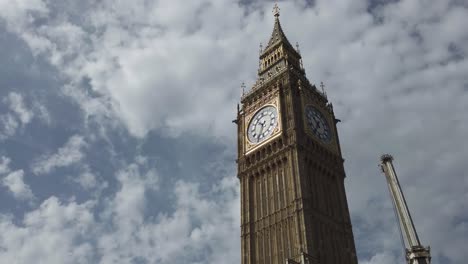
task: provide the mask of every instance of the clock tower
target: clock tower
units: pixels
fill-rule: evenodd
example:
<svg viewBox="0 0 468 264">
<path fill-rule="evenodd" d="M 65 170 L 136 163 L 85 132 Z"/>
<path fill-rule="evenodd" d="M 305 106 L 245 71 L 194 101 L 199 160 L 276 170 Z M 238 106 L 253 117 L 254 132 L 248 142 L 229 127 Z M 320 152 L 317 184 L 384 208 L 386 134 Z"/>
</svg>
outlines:
<svg viewBox="0 0 468 264">
<path fill-rule="evenodd" d="M 299 50 L 291 45 L 281 28 L 278 8 L 275 4 L 274 14 L 275 18 L 273 31 L 270 40 L 261 53 L 257 80 L 250 91 L 242 95 L 241 102 L 236 121 L 238 129 L 238 176 L 241 188 L 241 254 L 242 264 L 280 264 L 285 263 L 356 264 L 357 260 L 352 229 L 344 185 L 345 174 L 336 125 L 338 121 L 335 117 L 332 106 L 323 90 L 320 91 L 306 79 Z"/>
</svg>

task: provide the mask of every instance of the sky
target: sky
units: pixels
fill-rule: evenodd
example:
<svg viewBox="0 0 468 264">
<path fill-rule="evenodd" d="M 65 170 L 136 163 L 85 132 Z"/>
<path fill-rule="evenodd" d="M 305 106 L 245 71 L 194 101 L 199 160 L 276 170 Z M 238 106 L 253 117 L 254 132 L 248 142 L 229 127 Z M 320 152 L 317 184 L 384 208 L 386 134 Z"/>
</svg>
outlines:
<svg viewBox="0 0 468 264">
<path fill-rule="evenodd" d="M 231 264 L 240 263 L 240 215 L 239 184 L 236 174 L 236 128 L 232 121 L 235 117 L 242 81 L 250 88 L 256 80 L 260 42 L 267 43 L 273 28 L 272 1 L 252 0 L 100 0 L 0 0 L 0 222 L 0 263 L 222 263 Z M 468 175 L 465 168 L 468 157 L 468 58 L 468 3 L 464 0 L 402 0 L 398 1 L 368 0 L 293 0 L 279 2 L 282 26 L 290 42 L 299 43 L 306 73 L 311 83 L 323 83 L 340 123 L 338 127 L 347 176 L 345 182 L 359 261 L 363 264 L 404 263 L 403 251 L 396 221 L 384 176 L 378 166 L 381 153 L 391 154 L 422 244 L 431 246 L 433 263 L 464 264 L 468 256 Z"/>
</svg>

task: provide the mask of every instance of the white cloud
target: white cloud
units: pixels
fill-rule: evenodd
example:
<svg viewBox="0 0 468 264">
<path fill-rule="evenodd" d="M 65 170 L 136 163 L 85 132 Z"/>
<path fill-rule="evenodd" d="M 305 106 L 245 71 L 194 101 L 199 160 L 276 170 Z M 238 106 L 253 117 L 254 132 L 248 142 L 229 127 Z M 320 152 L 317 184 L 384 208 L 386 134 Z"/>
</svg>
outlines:
<svg viewBox="0 0 468 264">
<path fill-rule="evenodd" d="M 86 171 L 82 173 L 75 179 L 84 189 L 91 189 L 96 187 L 98 183 L 95 175 L 90 172 Z"/>
<path fill-rule="evenodd" d="M 239 207 L 237 179 L 225 179 L 212 187 L 209 194 L 217 196 L 216 200 L 205 198 L 199 191 L 198 185 L 181 181 L 177 183 L 175 190 L 176 202 L 174 211 L 170 213 L 164 213 L 160 212 L 156 218 L 152 217 L 145 220 L 142 215 L 146 213 L 153 214 L 155 209 L 144 196 L 145 186 L 134 173 L 128 171 L 119 176 L 122 187 L 117 193 L 106 215 L 113 215 L 114 228 L 112 232 L 101 235 L 98 241 L 102 256 L 101 263 L 128 262 L 136 258 L 149 263 L 234 263 L 240 262 L 239 251 L 239 241 L 238 237 L 227 239 L 233 233 L 239 232 Z M 179 253 L 183 247 L 184 254 Z"/>
<path fill-rule="evenodd" d="M 22 170 L 17 170 L 10 173 L 6 176 L 1 179 L 1 184 L 6 187 L 7 187 L 14 197 L 20 200 L 32 200 L 35 198 L 29 186 L 30 185 L 25 184 L 24 179 L 24 171 Z"/>
<path fill-rule="evenodd" d="M 79 204 L 72 202 L 63 205 L 56 197 L 51 197 L 43 202 L 39 208 L 26 214 L 25 215 L 21 226 L 16 225 L 10 217 L 0 216 L 0 231 L 2 235 L 0 239 L 0 262 L 5 263 L 49 263 L 53 264 L 66 263 L 91 263 L 94 251 L 92 244 L 88 241 L 84 241 L 93 231 L 95 221 L 91 209 L 94 203 L 90 202 Z"/>
<path fill-rule="evenodd" d="M 109 185 L 109 181 L 107 179 L 103 179 L 103 177 L 99 176 L 92 172 L 88 169 L 87 169 L 79 173 L 78 177 L 71 178 L 71 181 L 79 184 L 84 191 L 91 197 L 96 200 L 103 198 L 103 195 L 107 195 L 106 190 L 108 190 Z"/>
<path fill-rule="evenodd" d="M 4 104 L 8 105 L 10 112 L 0 115 L 0 139 L 6 139 L 12 136 L 17 132 L 19 128 L 24 128 L 31 121 L 34 116 L 33 111 L 27 108 L 22 95 L 14 92 L 11 92 L 2 100 Z"/>
<path fill-rule="evenodd" d="M 0 125 L 1 123 L 0 132 L 0 140 L 5 139 L 15 134 L 19 125 L 19 124 L 12 114 L 5 114 L 4 115 L 0 115 Z"/>
<path fill-rule="evenodd" d="M 151 129 L 165 130 L 168 136 L 176 136 L 189 131 L 199 133 L 214 132 L 217 136 L 226 137 L 230 130 L 220 119 L 205 115 L 207 110 L 216 111 L 218 116 L 234 116 L 234 109 L 222 107 L 227 104 L 234 106 L 235 100 L 231 95 L 239 93 L 226 88 L 240 85 L 238 68 L 248 75 L 245 69 L 248 61 L 245 55 L 238 56 L 227 51 L 246 40 L 252 41 L 252 28 L 246 31 L 239 31 L 238 18 L 243 11 L 238 5 L 227 1 L 216 4 L 206 1 L 201 9 L 198 2 L 189 5 L 184 1 L 175 1 L 150 4 L 142 1 L 133 3 L 131 9 L 123 3 L 105 2 L 89 13 L 88 25 L 75 25 L 67 21 L 59 21 L 55 24 L 43 25 L 40 30 L 36 30 L 27 25 L 10 28 L 17 31 L 36 53 L 46 55 L 50 62 L 63 70 L 71 80 L 72 88 L 64 90 L 81 105 L 87 116 L 109 116 L 109 110 L 116 113 L 113 117 L 120 118 L 132 134 L 143 137 Z M 77 86 L 83 77 L 90 78 L 92 89 L 103 96 L 100 98 L 91 98 L 80 92 Z M 87 27 L 100 28 L 94 35 L 85 34 L 84 28 Z M 134 30 L 133 24 L 142 22 L 144 18 L 147 24 L 143 29 Z M 187 31 L 198 30 L 198 23 L 203 31 L 190 35 L 186 35 Z M 213 27 L 212 22 L 209 17 L 219 17 L 217 27 Z M 228 75 L 234 73 L 238 75 L 228 79 L 218 77 Z M 224 10 L 226 4 L 230 6 L 231 11 L 227 15 Z M 163 29 L 169 26 L 175 31 L 169 32 Z M 213 56 L 218 56 L 217 60 L 206 60 Z M 219 67 L 219 61 L 223 61 L 223 67 Z M 200 13 L 191 12 L 200 9 Z M 220 38 L 212 42 L 211 38 Z M 151 9 L 157 14 L 149 13 Z"/>
<path fill-rule="evenodd" d="M 137 259 L 143 262 L 154 263 L 239 263 L 239 239 L 237 235 L 233 240 L 231 234 L 239 232 L 239 187 L 236 177 L 230 177 L 214 183 L 207 193 L 201 193 L 197 184 L 179 181 L 169 194 L 175 197 L 174 211 L 168 212 L 158 211 L 147 195 L 159 189 L 159 177 L 154 169 L 145 160 L 139 159 L 137 163 L 130 164 L 115 174 L 121 187 L 110 196 L 79 203 L 74 201 L 62 202 L 54 196 L 44 201 L 38 208 L 26 214 L 19 225 L 14 223 L 11 217 L 0 215 L 0 249 L 0 263 L 28 263 L 32 262 L 47 263 L 130 263 Z M 179 254 L 182 247 L 185 254 Z"/>
<path fill-rule="evenodd" d="M 281 22 L 291 42 L 300 41 L 305 68 L 312 83 L 325 82 L 330 99 L 334 102 L 336 114 L 344 122 L 339 125 L 342 147 L 346 159 L 348 199 L 352 216 L 360 221 L 355 227 L 359 241 L 365 241 L 361 234 L 373 238 L 358 245 L 358 251 L 368 253 L 368 264 L 383 261 L 399 248 L 399 243 L 393 235 L 395 230 L 384 178 L 379 174 L 376 164 L 381 153 L 388 151 L 395 155 L 401 181 L 423 243 L 432 245 L 434 259 L 449 259 L 451 263 L 464 263 L 467 257 L 466 203 L 468 178 L 464 168 L 468 148 L 466 141 L 468 101 L 467 88 L 468 54 L 467 8 L 454 1 L 418 1 L 404 0 L 383 4 L 371 14 L 367 12 L 367 0 L 343 3 L 339 1 L 316 1 L 313 9 L 304 8 L 306 1 L 290 1 L 281 3 Z M 228 146 L 235 146 L 234 139 L 235 130 L 230 123 L 234 116 L 239 84 L 244 78 L 253 81 L 257 63 L 257 43 L 268 39 L 272 27 L 271 3 L 256 3 L 249 14 L 235 1 L 159 1 L 153 4 L 146 1 L 125 2 L 101 1 L 99 5 L 89 5 L 84 19 L 74 20 L 72 10 L 61 10 L 61 16 L 48 15 L 53 2 L 1 1 L 0 15 L 7 23 L 8 29 L 24 39 L 34 54 L 47 58 L 69 81 L 63 92 L 72 97 L 82 108 L 86 118 L 99 117 L 98 121 L 120 119 L 134 136 L 142 137 L 150 130 L 176 137 L 186 132 L 213 138 L 223 138 Z M 180 182 L 176 194 L 181 209 L 158 217 L 158 223 L 145 228 L 145 243 L 155 243 L 155 239 L 168 240 L 157 256 L 143 248 L 134 250 L 140 255 L 158 262 L 176 260 L 178 245 L 188 245 L 187 232 L 196 241 L 206 241 L 211 224 L 192 232 L 189 223 L 207 208 L 217 208 L 217 203 L 204 199 L 196 186 Z M 109 209 L 109 214 L 122 215 L 127 211 L 137 214 L 130 221 L 143 221 L 141 214 L 146 202 L 141 178 L 131 179 L 124 175 L 135 173 L 130 170 L 118 177 L 123 191 L 116 196 L 122 203 Z M 104 253 L 103 262 L 133 256 L 121 245 L 111 243 L 119 238 L 109 234 L 100 240 Z M 82 151 L 68 160 L 57 154 L 49 156 L 51 164 L 39 169 L 40 173 L 71 164 L 82 158 Z M 0 135 L 12 135 L 21 124 L 12 113 L 1 117 L 4 127 Z M 238 236 L 238 229 L 226 228 L 226 237 Z M 88 79 L 90 87 L 80 87 L 83 78 Z M 192 198 L 201 204 L 196 206 L 184 197 Z M 434 208 L 443 208 L 434 215 Z"/>
<path fill-rule="evenodd" d="M 140 171 L 140 167 L 136 164 L 131 164 L 125 169 L 118 172 L 117 177 L 118 181 L 121 185 L 121 190 L 116 193 L 114 204 L 113 203 L 114 211 L 118 216 L 116 220 L 120 221 L 117 223 L 123 227 L 130 225 L 137 224 L 143 221 L 142 215 L 145 205 L 145 191 L 156 190 L 158 187 L 158 177 L 155 170 L 151 169 L 143 173 Z"/>
<path fill-rule="evenodd" d="M 33 165 L 32 169 L 34 173 L 39 174 L 43 174 L 48 173 L 57 168 L 69 166 L 78 162 L 84 157 L 83 148 L 87 145 L 83 137 L 78 135 L 73 135 L 65 144 L 65 145 L 58 149 L 56 153 L 50 155 L 46 155 L 37 160 Z"/>
<path fill-rule="evenodd" d="M 31 22 L 31 20 L 35 15 L 44 14 L 42 15 L 49 13 L 45 3 L 41 0 L 18 0 L 12 1 L 4 0 L 0 0 L 0 17 L 4 19 L 8 23 L 10 27 L 20 27 Z"/>
<path fill-rule="evenodd" d="M 3 156 L 1 156 L 0 161 L 0 175 L 3 174 L 10 172 L 10 168 L 9 165 L 11 161 L 10 158 Z"/>
<path fill-rule="evenodd" d="M 50 114 L 46 107 L 38 102 L 35 102 L 33 109 L 33 110 L 37 115 L 37 117 L 45 123 L 47 124 L 51 124 L 52 123 L 52 119 Z"/>
<path fill-rule="evenodd" d="M 19 170 L 11 171 L 10 165 L 11 159 L 5 156 L 0 156 L 0 184 L 7 188 L 12 195 L 16 198 L 20 200 L 26 200 L 32 202 L 35 198 L 35 197 L 29 185 L 24 182 L 24 170 Z"/>
<path fill-rule="evenodd" d="M 16 115 L 20 121 L 22 125 L 24 125 L 28 124 L 31 120 L 33 118 L 34 114 L 31 110 L 27 109 L 24 103 L 24 99 L 23 99 L 22 95 L 12 92 L 3 100 L 8 103 L 10 108 Z"/>
</svg>

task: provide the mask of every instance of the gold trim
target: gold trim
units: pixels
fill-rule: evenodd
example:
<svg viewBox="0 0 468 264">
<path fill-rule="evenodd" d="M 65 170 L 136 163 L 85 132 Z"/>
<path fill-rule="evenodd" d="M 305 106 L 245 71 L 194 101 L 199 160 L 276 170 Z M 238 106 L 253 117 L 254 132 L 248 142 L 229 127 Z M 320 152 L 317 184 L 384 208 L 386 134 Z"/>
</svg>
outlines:
<svg viewBox="0 0 468 264">
<path fill-rule="evenodd" d="M 246 155 L 264 145 L 280 135 L 282 130 L 281 123 L 281 110 L 278 97 L 275 97 L 274 99 L 263 105 L 259 107 L 254 111 L 248 114 L 244 120 L 244 126 L 245 128 L 244 133 L 245 151 L 245 155 Z M 248 138 L 248 130 L 251 120 L 255 114 L 263 108 L 268 106 L 272 106 L 277 109 L 278 117 L 277 125 L 272 133 L 270 137 L 259 143 L 252 143 Z"/>
<path fill-rule="evenodd" d="M 251 121 L 251 118 L 256 115 L 259 111 L 266 107 L 271 106 L 272 106 L 276 109 L 278 116 L 277 126 L 275 126 L 275 128 L 273 132 L 271 133 L 270 137 L 275 134 L 279 125 L 279 112 L 277 106 L 273 104 L 266 104 L 256 110 L 249 118 L 249 119 L 247 122 L 246 130 L 246 134 L 247 142 L 251 144 L 252 145 L 256 145 L 261 143 L 261 142 L 259 143 L 251 142 L 248 137 L 248 129 L 250 125 Z M 268 138 L 264 140 L 268 140 L 270 138 Z"/>
<path fill-rule="evenodd" d="M 304 127 L 306 134 L 313 138 L 316 141 L 327 148 L 332 149 L 335 151 L 338 151 L 336 137 L 336 132 L 333 125 L 331 118 L 331 115 L 328 113 L 324 113 L 323 109 L 310 101 L 306 103 L 305 100 L 307 99 L 303 98 L 302 99 L 302 103 L 303 111 L 302 115 Z M 325 119 L 330 130 L 330 140 L 328 141 L 324 141 L 317 136 L 310 128 L 307 123 L 307 119 L 305 110 L 307 106 L 311 106 L 321 113 L 322 115 Z"/>
</svg>

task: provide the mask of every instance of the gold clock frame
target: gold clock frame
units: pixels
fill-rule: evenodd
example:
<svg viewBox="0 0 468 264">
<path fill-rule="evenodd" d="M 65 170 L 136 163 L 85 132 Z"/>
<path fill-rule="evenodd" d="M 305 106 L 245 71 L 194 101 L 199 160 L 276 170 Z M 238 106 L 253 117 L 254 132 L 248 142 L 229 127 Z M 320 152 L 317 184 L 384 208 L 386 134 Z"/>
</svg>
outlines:
<svg viewBox="0 0 468 264">
<path fill-rule="evenodd" d="M 246 116 L 244 120 L 244 126 L 245 128 L 244 133 L 245 151 L 246 155 L 257 149 L 262 146 L 281 135 L 282 130 L 281 117 L 281 110 L 278 96 L 275 98 L 257 108 Z M 278 113 L 278 118 L 277 125 L 273 131 L 270 137 L 259 143 L 252 143 L 248 138 L 248 127 L 253 116 L 259 111 L 263 108 L 268 106 L 272 106 L 276 108 Z"/>
<path fill-rule="evenodd" d="M 308 103 L 304 98 L 302 101 L 302 115 L 304 127 L 304 131 L 305 131 L 307 135 L 314 139 L 315 141 L 329 149 L 334 151 L 338 151 L 336 141 L 336 131 L 331 119 L 331 115 L 327 113 L 325 113 L 323 109 L 314 103 L 309 101 Z M 322 140 L 316 135 L 313 132 L 307 124 L 307 119 L 305 111 L 307 106 L 311 106 L 321 113 L 322 115 L 325 119 L 326 120 L 330 130 L 330 141 L 326 142 Z"/>
</svg>

